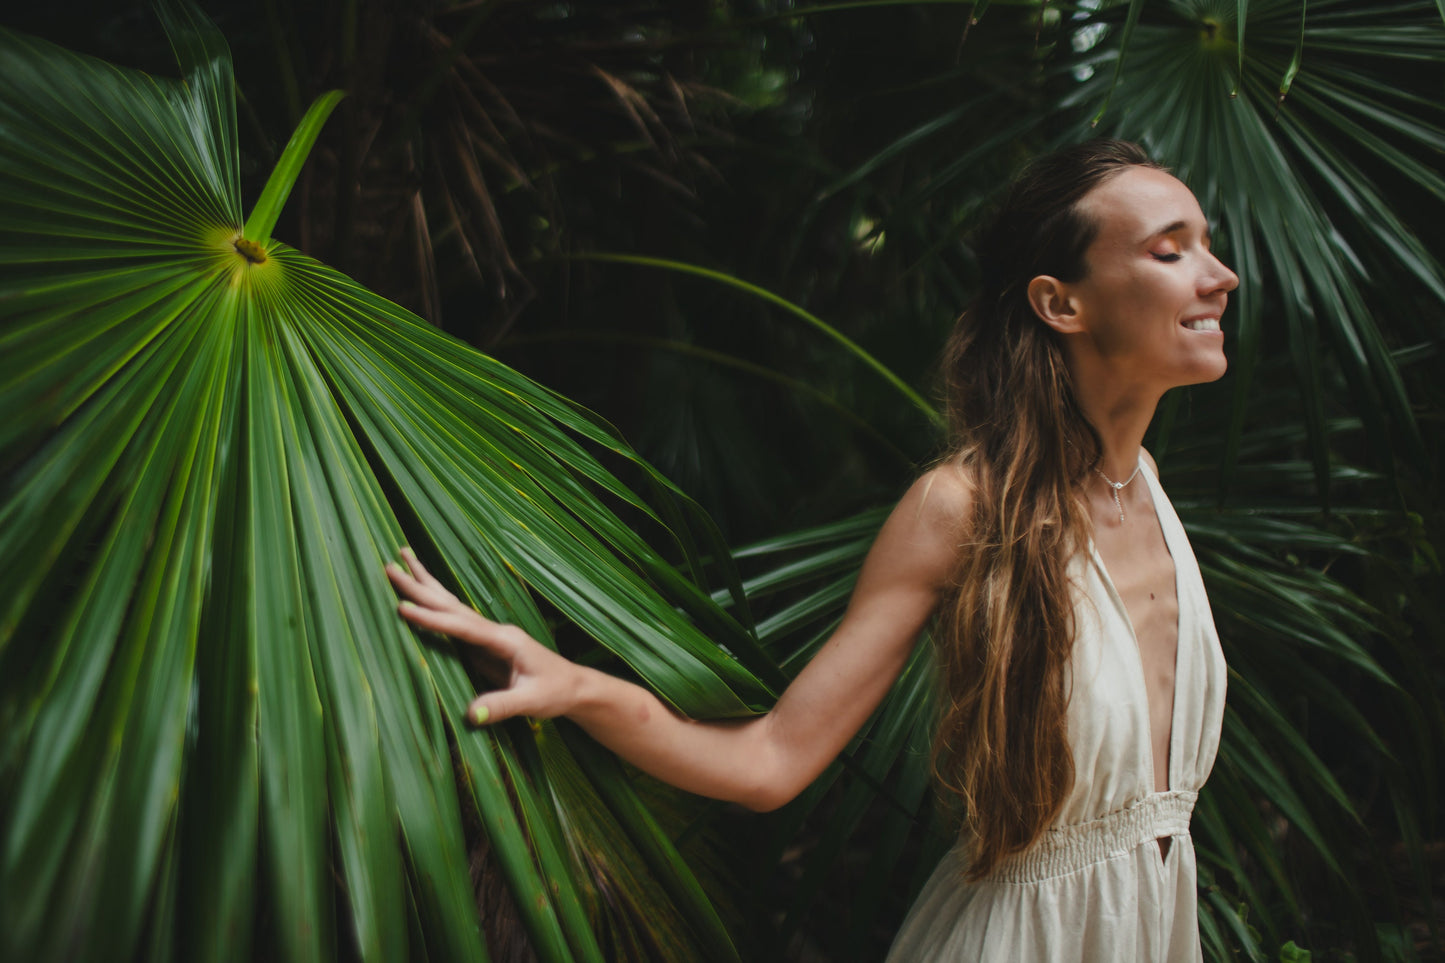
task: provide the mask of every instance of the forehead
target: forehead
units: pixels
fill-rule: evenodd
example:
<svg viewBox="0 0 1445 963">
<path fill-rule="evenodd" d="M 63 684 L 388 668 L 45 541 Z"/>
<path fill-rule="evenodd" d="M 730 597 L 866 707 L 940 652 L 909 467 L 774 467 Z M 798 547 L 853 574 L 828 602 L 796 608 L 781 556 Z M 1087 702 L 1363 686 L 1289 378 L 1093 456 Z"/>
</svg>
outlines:
<svg viewBox="0 0 1445 963">
<path fill-rule="evenodd" d="M 1185 230 L 1207 232 L 1208 226 L 1195 195 L 1180 181 L 1164 171 L 1137 166 L 1128 168 L 1092 189 L 1079 202 L 1079 210 L 1097 226 L 1096 241 L 1102 243 L 1135 243 L 1144 241 L 1168 226 L 1182 223 Z"/>
</svg>

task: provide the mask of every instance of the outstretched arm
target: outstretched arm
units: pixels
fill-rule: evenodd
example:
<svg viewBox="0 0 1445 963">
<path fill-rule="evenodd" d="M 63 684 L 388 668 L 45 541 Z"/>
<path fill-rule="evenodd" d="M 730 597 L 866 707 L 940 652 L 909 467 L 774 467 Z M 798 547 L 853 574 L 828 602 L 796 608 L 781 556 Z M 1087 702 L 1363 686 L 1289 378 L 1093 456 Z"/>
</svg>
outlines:
<svg viewBox="0 0 1445 963">
<path fill-rule="evenodd" d="M 906 662 L 914 641 L 933 611 L 953 567 L 970 501 L 969 488 L 956 467 L 933 469 L 915 482 L 888 518 L 866 558 L 846 614 L 838 629 L 765 715 L 745 720 L 692 720 L 675 713 L 643 687 L 569 661 L 532 639 L 522 629 L 489 621 L 454 597 L 405 550 L 406 569 L 389 564 L 388 575 L 403 598 L 399 612 L 413 624 L 479 646 L 490 659 L 499 688 L 478 696 L 468 713 L 479 724 L 521 715 L 571 718 L 601 743 L 647 773 L 685 790 L 767 811 L 788 802 L 814 780 L 850 740 L 881 701 Z"/>
</svg>

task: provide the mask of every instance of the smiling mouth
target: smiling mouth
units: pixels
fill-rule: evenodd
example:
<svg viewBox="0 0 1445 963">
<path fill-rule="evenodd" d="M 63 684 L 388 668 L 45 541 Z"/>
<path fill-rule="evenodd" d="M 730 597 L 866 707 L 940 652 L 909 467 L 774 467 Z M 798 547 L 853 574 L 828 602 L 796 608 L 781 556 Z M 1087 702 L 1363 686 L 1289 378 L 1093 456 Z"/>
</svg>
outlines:
<svg viewBox="0 0 1445 963">
<path fill-rule="evenodd" d="M 1196 319 L 1184 322 L 1184 326 L 1195 331 L 1221 331 L 1219 318 L 1215 317 L 1208 318 Z"/>
</svg>

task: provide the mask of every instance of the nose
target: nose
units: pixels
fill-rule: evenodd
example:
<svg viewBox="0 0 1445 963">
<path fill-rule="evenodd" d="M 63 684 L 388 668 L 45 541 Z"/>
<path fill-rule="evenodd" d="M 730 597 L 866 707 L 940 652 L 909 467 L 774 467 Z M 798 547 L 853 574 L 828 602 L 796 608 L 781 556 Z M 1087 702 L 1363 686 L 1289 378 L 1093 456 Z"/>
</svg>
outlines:
<svg viewBox="0 0 1445 963">
<path fill-rule="evenodd" d="M 1201 293 L 1206 295 L 1218 293 L 1227 293 L 1236 289 L 1239 284 L 1239 277 L 1210 252 L 1209 259 L 1210 265 L 1200 278 Z"/>
</svg>

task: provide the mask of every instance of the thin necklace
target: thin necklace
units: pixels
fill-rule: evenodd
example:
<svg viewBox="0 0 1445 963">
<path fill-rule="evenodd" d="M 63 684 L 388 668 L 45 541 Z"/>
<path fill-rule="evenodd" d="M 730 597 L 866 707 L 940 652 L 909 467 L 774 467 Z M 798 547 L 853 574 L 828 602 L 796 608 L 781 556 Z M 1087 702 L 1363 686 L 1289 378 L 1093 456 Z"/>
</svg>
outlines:
<svg viewBox="0 0 1445 963">
<path fill-rule="evenodd" d="M 1142 465 L 1142 461 L 1126 481 L 1122 482 L 1114 482 L 1098 467 L 1093 468 L 1096 472 L 1110 487 L 1119 512 L 1119 518 L 1121 525 L 1125 519 L 1125 513 L 1119 493 L 1132 482 L 1138 474 Z"/>
</svg>

